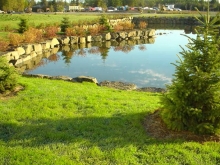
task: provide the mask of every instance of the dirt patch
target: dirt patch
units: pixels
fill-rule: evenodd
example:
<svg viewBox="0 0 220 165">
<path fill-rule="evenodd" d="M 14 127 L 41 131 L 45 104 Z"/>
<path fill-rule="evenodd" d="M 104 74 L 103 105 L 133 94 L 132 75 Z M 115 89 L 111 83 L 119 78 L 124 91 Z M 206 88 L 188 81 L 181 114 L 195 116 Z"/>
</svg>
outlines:
<svg viewBox="0 0 220 165">
<path fill-rule="evenodd" d="M 12 91 L 8 91 L 4 93 L 0 93 L 0 100 L 6 100 L 11 98 L 15 96 L 16 96 L 19 91 L 24 90 L 24 87 L 19 85 L 20 86 L 14 87 L 16 88 Z"/>
<path fill-rule="evenodd" d="M 173 131 L 168 129 L 163 121 L 160 116 L 160 110 L 158 110 L 154 112 L 154 113 L 147 116 L 146 117 L 144 122 L 144 126 L 146 130 L 147 134 L 156 139 L 163 140 L 169 140 L 182 139 L 188 141 L 202 142 L 201 143 L 208 141 L 214 141 L 219 142 L 220 140 L 220 135 L 197 135 L 191 132 L 187 131 Z"/>
</svg>

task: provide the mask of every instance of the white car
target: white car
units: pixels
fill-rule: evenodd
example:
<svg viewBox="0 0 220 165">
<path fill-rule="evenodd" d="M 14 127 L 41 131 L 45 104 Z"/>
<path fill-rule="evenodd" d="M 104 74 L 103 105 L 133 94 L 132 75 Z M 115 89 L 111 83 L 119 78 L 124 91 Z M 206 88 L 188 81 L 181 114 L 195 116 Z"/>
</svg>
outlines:
<svg viewBox="0 0 220 165">
<path fill-rule="evenodd" d="M 108 7 L 107 11 L 110 12 L 118 11 L 117 10 L 117 8 L 113 7 Z"/>
<path fill-rule="evenodd" d="M 6 13 L 4 11 L 0 10 L 0 13 Z"/>
<path fill-rule="evenodd" d="M 177 11 L 183 11 L 179 8 L 175 8 L 172 10 Z"/>
<path fill-rule="evenodd" d="M 148 10 L 150 8 L 148 7 L 143 7 L 143 10 Z"/>
</svg>

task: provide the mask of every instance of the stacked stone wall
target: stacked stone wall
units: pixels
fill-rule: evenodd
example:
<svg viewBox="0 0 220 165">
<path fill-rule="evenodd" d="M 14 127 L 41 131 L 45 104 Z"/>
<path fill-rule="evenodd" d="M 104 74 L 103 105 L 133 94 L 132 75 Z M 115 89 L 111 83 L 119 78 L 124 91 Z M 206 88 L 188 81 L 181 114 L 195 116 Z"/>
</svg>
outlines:
<svg viewBox="0 0 220 165">
<path fill-rule="evenodd" d="M 95 36 L 91 36 L 79 37 L 75 36 L 59 38 L 53 38 L 52 40 L 48 40 L 44 42 L 31 44 L 25 44 L 18 47 L 11 51 L 1 53 L 0 55 L 4 56 L 11 65 L 13 65 L 18 68 L 25 68 L 19 70 L 23 70 L 33 68 L 39 63 L 43 56 L 44 57 L 48 57 L 53 54 L 55 54 L 59 51 L 60 47 L 63 47 L 72 45 L 72 46 L 76 45 L 81 48 L 85 48 L 86 43 L 88 45 L 91 43 L 97 44 L 98 43 L 102 43 L 105 41 L 106 43 L 117 41 L 130 41 L 142 39 L 146 39 L 151 40 L 148 38 L 154 38 L 155 33 L 155 29 L 147 29 L 143 30 L 132 30 L 127 32 L 107 33 Z"/>
<path fill-rule="evenodd" d="M 156 17 L 134 17 L 132 20 L 132 24 L 133 22 L 136 26 L 137 25 L 142 21 L 147 22 L 149 24 L 174 24 L 191 25 L 199 25 L 198 19 L 197 21 L 194 17 L 160 17 L 154 16 Z"/>
</svg>

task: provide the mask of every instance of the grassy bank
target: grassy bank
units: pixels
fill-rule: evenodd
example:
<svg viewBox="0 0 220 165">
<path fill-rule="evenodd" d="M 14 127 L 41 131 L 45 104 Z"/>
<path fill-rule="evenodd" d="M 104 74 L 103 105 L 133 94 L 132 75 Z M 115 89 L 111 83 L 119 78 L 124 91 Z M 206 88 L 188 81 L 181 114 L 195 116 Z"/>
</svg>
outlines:
<svg viewBox="0 0 220 165">
<path fill-rule="evenodd" d="M 153 112 L 160 107 L 159 99 L 161 94 L 138 92 L 124 91 L 97 86 L 89 83 L 72 83 L 59 80 L 51 80 L 21 77 L 18 81 L 25 86 L 25 90 L 19 92 L 17 96 L 9 99 L 0 100 L 0 116 L 1 120 L 0 127 L 0 164 L 26 164 L 55 164 L 59 165 L 64 164 L 97 164 L 113 164 L 117 165 L 134 164 L 172 164 L 213 165 L 220 164 L 220 144 L 215 142 L 207 142 L 203 144 L 192 142 L 187 142 L 182 140 L 170 141 L 162 141 L 151 138 L 145 131 L 143 124 L 146 115 Z"/>
</svg>

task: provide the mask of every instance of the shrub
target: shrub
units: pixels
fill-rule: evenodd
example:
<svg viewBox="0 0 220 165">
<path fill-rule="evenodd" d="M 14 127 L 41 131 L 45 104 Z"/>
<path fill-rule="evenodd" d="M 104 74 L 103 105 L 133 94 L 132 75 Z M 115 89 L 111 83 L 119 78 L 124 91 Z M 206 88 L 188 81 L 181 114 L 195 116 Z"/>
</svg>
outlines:
<svg viewBox="0 0 220 165">
<path fill-rule="evenodd" d="M 44 34 L 46 38 L 51 38 L 56 37 L 58 31 L 58 27 L 56 26 L 49 26 L 44 29 L 45 30 L 45 34 Z"/>
<path fill-rule="evenodd" d="M 29 43 L 34 43 L 36 40 L 36 35 L 32 33 L 29 32 L 31 31 L 28 31 L 24 32 L 24 42 Z"/>
<path fill-rule="evenodd" d="M 132 22 L 127 21 L 125 22 L 120 22 L 119 25 L 123 27 L 124 30 L 129 30 L 134 29 L 134 25 L 135 26 Z"/>
<path fill-rule="evenodd" d="M 205 17 L 198 11 L 201 16 L 202 16 L 203 20 L 196 18 L 202 25 L 196 28 L 197 37 L 196 39 L 188 37 L 191 42 L 187 46 L 187 50 L 183 49 L 181 53 L 183 59 L 178 61 L 177 61 L 175 74 L 174 73 L 175 78 L 173 79 L 172 84 L 167 86 L 167 91 L 162 98 L 163 111 L 162 112 L 162 117 L 168 127 L 174 130 L 188 130 L 200 134 L 218 134 L 220 130 L 220 60 L 220 54 L 219 50 L 220 46 L 219 34 L 213 33 L 213 29 L 219 26 L 219 13 L 211 22 L 210 20 L 209 11 Z"/>
<path fill-rule="evenodd" d="M 43 37 L 43 34 L 42 30 L 37 29 L 33 28 L 28 29 L 25 33 L 24 31 L 23 37 L 24 35 L 24 42 L 31 43 L 41 41 Z"/>
<path fill-rule="evenodd" d="M 113 26 L 113 30 L 114 32 L 118 32 L 123 30 L 123 26 L 122 26 L 118 24 Z"/>
<path fill-rule="evenodd" d="M 98 25 L 97 27 L 89 27 L 88 29 L 88 33 L 92 35 L 97 35 L 98 34 L 100 29 L 99 29 Z"/>
<path fill-rule="evenodd" d="M 23 35 L 16 33 L 9 33 L 9 37 L 8 35 L 10 44 L 14 45 L 15 46 L 19 46 L 23 41 L 23 37 L 24 39 Z"/>
<path fill-rule="evenodd" d="M 2 39 L 0 39 L 0 51 L 6 51 L 8 49 L 9 43 L 9 42 Z"/>
<path fill-rule="evenodd" d="M 3 93 L 9 90 L 10 91 L 11 91 L 16 87 L 18 83 L 17 84 L 17 79 L 18 75 L 14 67 L 10 67 L 7 61 L 4 57 L 0 56 L 0 93 Z"/>
<path fill-rule="evenodd" d="M 67 36 L 76 36 L 77 34 L 76 29 L 74 28 L 67 28 L 65 32 Z"/>
<path fill-rule="evenodd" d="M 140 29 L 143 29 L 147 27 L 147 23 L 144 21 L 140 21 L 138 26 L 139 26 Z"/>
<path fill-rule="evenodd" d="M 86 35 L 86 30 L 81 26 L 79 27 L 75 27 L 76 33 L 76 35 L 81 37 Z"/>
</svg>

